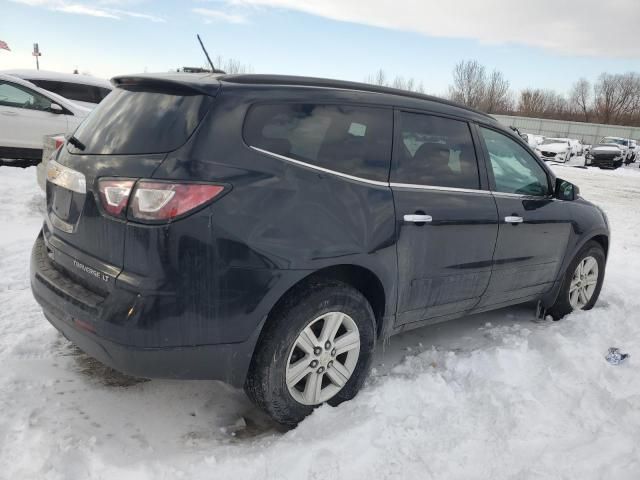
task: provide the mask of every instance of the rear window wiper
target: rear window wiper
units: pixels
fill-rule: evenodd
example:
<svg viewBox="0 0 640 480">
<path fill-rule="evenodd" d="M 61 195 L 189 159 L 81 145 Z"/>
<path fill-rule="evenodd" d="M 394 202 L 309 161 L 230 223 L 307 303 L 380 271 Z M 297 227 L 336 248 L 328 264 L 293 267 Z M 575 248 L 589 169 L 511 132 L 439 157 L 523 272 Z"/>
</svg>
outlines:
<svg viewBox="0 0 640 480">
<path fill-rule="evenodd" d="M 82 151 L 86 150 L 86 146 L 79 140 L 74 136 L 72 135 L 67 139 L 69 143 L 70 143 L 77 148 Z"/>
</svg>

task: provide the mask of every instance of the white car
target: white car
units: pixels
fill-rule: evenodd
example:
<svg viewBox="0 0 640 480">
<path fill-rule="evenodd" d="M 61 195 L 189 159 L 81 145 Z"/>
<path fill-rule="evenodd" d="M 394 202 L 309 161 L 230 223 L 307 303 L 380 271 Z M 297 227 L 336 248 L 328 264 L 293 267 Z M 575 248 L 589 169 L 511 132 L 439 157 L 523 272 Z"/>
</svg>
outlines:
<svg viewBox="0 0 640 480">
<path fill-rule="evenodd" d="M 535 148 L 543 142 L 544 138 L 543 136 L 531 134 L 529 133 L 522 133 L 521 135 L 522 137 L 528 144 L 531 148 Z"/>
<path fill-rule="evenodd" d="M 584 153 L 584 147 L 583 143 L 579 140 L 575 139 L 568 139 L 569 142 L 571 147 L 572 154 L 576 156 L 582 156 Z"/>
<path fill-rule="evenodd" d="M 0 74 L 0 159 L 19 160 L 25 160 L 37 164 L 42 157 L 43 147 L 43 137 L 47 135 L 61 134 L 66 135 L 73 133 L 78 126 L 91 110 L 83 107 L 53 93 L 40 88 L 29 82 L 10 75 Z"/>
<path fill-rule="evenodd" d="M 570 140 L 566 138 L 552 138 L 546 137 L 541 144 L 536 147 L 536 152 L 544 161 L 552 161 L 564 163 L 568 161 L 574 153 L 572 147 Z"/>
<path fill-rule="evenodd" d="M 38 70 L 5 70 L 0 73 L 14 76 L 28 81 L 41 88 L 57 94 L 82 106 L 92 109 L 110 93 L 113 88 L 109 81 L 87 75 L 71 74 Z"/>
<path fill-rule="evenodd" d="M 47 166 L 50 160 L 57 151 L 59 149 L 63 146 L 66 140 L 65 135 L 52 135 L 48 136 L 45 136 L 43 140 L 43 148 L 42 161 L 36 166 L 36 176 L 38 184 L 43 191 L 46 191 L 46 176 Z"/>
</svg>

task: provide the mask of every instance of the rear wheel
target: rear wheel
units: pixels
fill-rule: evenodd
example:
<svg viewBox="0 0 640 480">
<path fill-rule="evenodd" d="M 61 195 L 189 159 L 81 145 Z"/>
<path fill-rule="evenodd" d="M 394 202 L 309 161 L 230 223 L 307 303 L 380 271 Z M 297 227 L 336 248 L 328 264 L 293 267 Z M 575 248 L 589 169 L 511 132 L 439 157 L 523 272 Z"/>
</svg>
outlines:
<svg viewBox="0 0 640 480">
<path fill-rule="evenodd" d="M 314 408 L 324 403 L 334 406 L 355 396 L 366 378 L 376 338 L 375 319 L 371 306 L 360 292 L 346 284 L 339 282 L 332 282 L 312 286 L 291 294 L 284 304 L 270 317 L 256 349 L 245 387 L 248 396 L 279 423 L 294 426 L 312 412 Z"/>
<path fill-rule="evenodd" d="M 569 266 L 561 290 L 555 303 L 547 312 L 556 320 L 575 310 L 590 310 L 595 304 L 599 296 L 604 277 L 605 263 L 605 255 L 602 246 L 594 241 L 589 241 L 580 251 Z"/>
</svg>

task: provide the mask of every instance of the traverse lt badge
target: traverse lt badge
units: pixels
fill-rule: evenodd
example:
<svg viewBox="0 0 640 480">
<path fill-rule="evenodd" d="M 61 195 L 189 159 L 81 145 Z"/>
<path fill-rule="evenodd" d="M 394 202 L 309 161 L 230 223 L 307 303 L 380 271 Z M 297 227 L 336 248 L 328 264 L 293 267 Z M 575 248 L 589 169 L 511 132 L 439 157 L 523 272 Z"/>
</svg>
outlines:
<svg viewBox="0 0 640 480">
<path fill-rule="evenodd" d="M 78 268 L 88 274 L 92 275 L 98 279 L 108 283 L 109 279 L 109 276 L 103 273 L 85 265 L 81 263 L 74 259 L 73 262 L 74 267 Z"/>
</svg>

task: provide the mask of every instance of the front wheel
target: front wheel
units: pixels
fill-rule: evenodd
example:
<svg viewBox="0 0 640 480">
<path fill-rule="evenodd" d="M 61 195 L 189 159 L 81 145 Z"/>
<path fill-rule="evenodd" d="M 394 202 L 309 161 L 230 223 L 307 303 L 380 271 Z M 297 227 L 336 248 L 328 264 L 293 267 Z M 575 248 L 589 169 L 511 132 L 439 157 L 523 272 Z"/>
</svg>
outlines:
<svg viewBox="0 0 640 480">
<path fill-rule="evenodd" d="M 557 320 L 575 310 L 590 310 L 595 304 L 599 296 L 603 283 L 606 261 L 604 251 L 601 245 L 594 241 L 589 241 L 580 251 L 569 266 L 556 302 L 547 312 Z"/>
<path fill-rule="evenodd" d="M 257 346 L 245 386 L 245 391 L 255 404 L 264 410 L 276 421 L 285 425 L 294 426 L 312 412 L 314 408 L 324 403 L 335 406 L 354 397 L 364 383 L 369 367 L 376 340 L 375 318 L 369 303 L 359 291 L 342 282 L 331 282 L 311 286 L 291 294 L 284 303 L 270 318 Z"/>
</svg>

